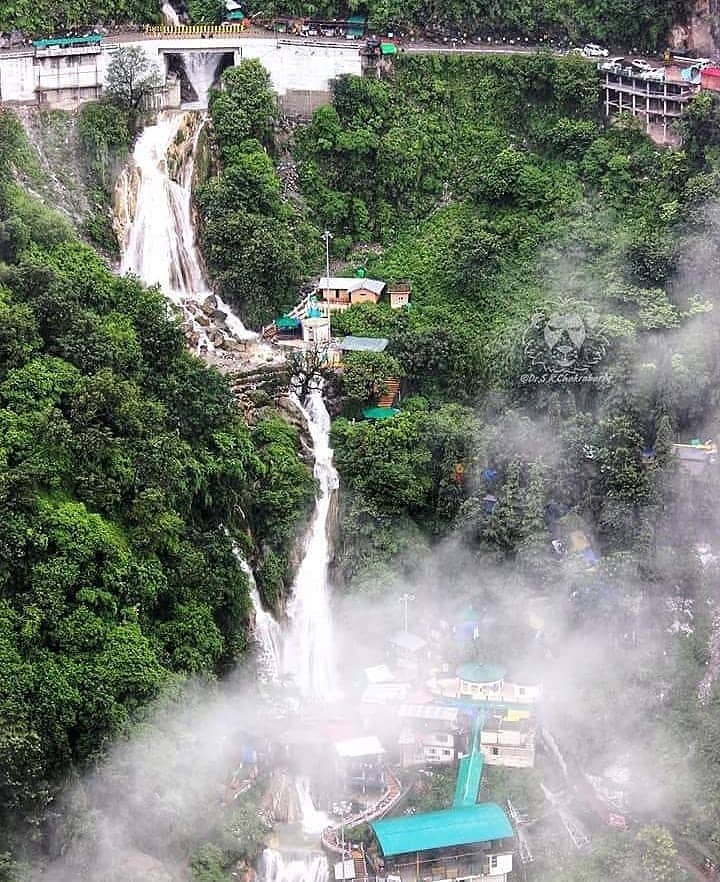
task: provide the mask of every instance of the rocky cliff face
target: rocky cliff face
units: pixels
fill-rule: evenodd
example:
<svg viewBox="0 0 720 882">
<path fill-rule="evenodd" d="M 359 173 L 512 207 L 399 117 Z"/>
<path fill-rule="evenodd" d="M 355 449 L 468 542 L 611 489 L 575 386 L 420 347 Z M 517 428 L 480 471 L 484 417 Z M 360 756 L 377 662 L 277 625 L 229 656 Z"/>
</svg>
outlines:
<svg viewBox="0 0 720 882">
<path fill-rule="evenodd" d="M 23 186 L 47 205 L 51 206 L 66 216 L 76 229 L 81 230 L 89 209 L 77 127 L 78 111 L 46 110 L 28 106 L 20 106 L 14 109 L 24 128 L 32 153 L 26 164 L 27 171 L 23 176 Z"/>
<path fill-rule="evenodd" d="M 679 51 L 692 51 L 698 55 L 713 58 L 720 52 L 720 0 L 696 0 L 687 22 L 675 25 L 671 32 L 669 42 L 670 48 Z"/>
</svg>

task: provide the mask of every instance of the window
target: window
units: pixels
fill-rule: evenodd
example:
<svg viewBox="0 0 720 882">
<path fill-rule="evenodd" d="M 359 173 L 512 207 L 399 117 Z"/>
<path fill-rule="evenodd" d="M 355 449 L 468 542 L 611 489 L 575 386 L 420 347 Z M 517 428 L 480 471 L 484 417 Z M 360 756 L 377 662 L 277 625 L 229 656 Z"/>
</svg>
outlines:
<svg viewBox="0 0 720 882">
<path fill-rule="evenodd" d="M 490 858 L 490 865 L 491 869 L 496 869 L 498 864 L 498 856 L 496 855 L 491 855 Z"/>
<path fill-rule="evenodd" d="M 493 747 L 492 750 L 492 755 L 496 756 L 499 755 L 499 751 L 498 747 Z"/>
<path fill-rule="evenodd" d="M 526 693 L 526 688 L 524 687 L 519 687 L 518 691 L 520 695 L 525 695 Z"/>
</svg>

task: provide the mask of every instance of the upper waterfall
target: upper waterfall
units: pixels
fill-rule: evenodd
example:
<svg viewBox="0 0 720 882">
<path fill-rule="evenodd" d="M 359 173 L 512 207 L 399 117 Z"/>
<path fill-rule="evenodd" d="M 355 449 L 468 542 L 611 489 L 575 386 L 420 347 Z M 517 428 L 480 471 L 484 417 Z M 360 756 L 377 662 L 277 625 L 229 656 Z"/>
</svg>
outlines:
<svg viewBox="0 0 720 882">
<path fill-rule="evenodd" d="M 221 58 L 221 53 L 208 51 L 180 52 L 188 79 L 197 97 L 194 102 L 185 103 L 182 107 L 189 108 L 207 109 L 208 105 L 209 91 L 216 79 Z"/>
<path fill-rule="evenodd" d="M 319 486 L 314 518 L 306 543 L 305 553 L 294 582 L 292 599 L 288 605 L 289 633 L 286 642 L 283 662 L 285 671 L 294 676 L 304 696 L 327 701 L 336 693 L 335 672 L 335 660 L 328 580 L 329 546 L 327 532 L 327 524 L 332 492 L 338 487 L 339 479 L 332 462 L 333 452 L 329 445 L 330 417 L 324 403 L 321 390 L 312 390 L 303 408 L 296 400 L 297 405 L 305 417 L 312 437 L 315 463 L 314 474 Z"/>
<path fill-rule="evenodd" d="M 194 165 L 194 144 L 181 166 L 178 180 L 172 180 L 168 168 L 168 150 L 174 142 L 187 115 L 161 113 L 156 124 L 145 128 L 136 143 L 133 156 L 139 180 L 132 219 L 124 246 L 121 267 L 122 272 L 133 272 L 147 285 L 158 285 L 166 296 L 180 306 L 185 299 L 205 301 L 211 293 L 205 277 L 196 243 L 192 219 L 191 189 Z M 224 323 L 235 336 L 245 338 L 254 336 L 221 300 L 216 296 L 218 310 L 225 314 Z M 205 329 L 198 328 L 207 348 L 211 349 Z M 200 132 L 200 126 L 195 135 L 195 142 Z"/>
<path fill-rule="evenodd" d="M 176 11 L 172 5 L 168 0 L 164 1 L 161 7 L 161 11 L 167 24 L 171 26 L 176 26 L 180 25 L 180 19 Z"/>
</svg>

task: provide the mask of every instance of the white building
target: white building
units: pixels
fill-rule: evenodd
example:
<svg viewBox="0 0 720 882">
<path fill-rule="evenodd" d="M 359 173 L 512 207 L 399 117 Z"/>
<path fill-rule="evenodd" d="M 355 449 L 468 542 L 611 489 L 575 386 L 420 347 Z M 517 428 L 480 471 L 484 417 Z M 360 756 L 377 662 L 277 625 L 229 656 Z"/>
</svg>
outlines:
<svg viewBox="0 0 720 882">
<path fill-rule="evenodd" d="M 398 740 L 402 767 L 431 764 L 445 764 L 454 762 L 464 748 L 466 740 L 461 732 L 463 728 L 459 709 L 432 704 L 407 704 L 401 706 L 398 713 L 402 726 Z"/>
<path fill-rule="evenodd" d="M 480 733 L 480 745 L 486 764 L 510 767 L 533 767 L 535 758 L 535 722 L 526 712 L 521 715 L 510 713 L 506 715 L 498 714 L 489 714 L 485 720 Z"/>
</svg>

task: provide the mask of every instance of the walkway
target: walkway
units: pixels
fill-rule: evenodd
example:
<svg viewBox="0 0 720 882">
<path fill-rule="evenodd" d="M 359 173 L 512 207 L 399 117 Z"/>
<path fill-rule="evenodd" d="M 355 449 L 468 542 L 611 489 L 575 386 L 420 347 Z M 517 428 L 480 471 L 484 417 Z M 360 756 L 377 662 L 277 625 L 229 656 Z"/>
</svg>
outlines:
<svg viewBox="0 0 720 882">
<path fill-rule="evenodd" d="M 321 839 L 322 845 L 329 852 L 341 855 L 343 850 L 339 835 L 342 828 L 349 830 L 382 817 L 395 806 L 403 794 L 402 787 L 399 781 L 392 771 L 386 767 L 384 771 L 385 778 L 388 783 L 387 789 L 376 803 L 368 807 L 362 812 L 344 819 L 341 823 L 328 827 L 323 831 Z M 350 843 L 345 843 L 345 855 L 351 857 L 351 847 Z"/>
</svg>

